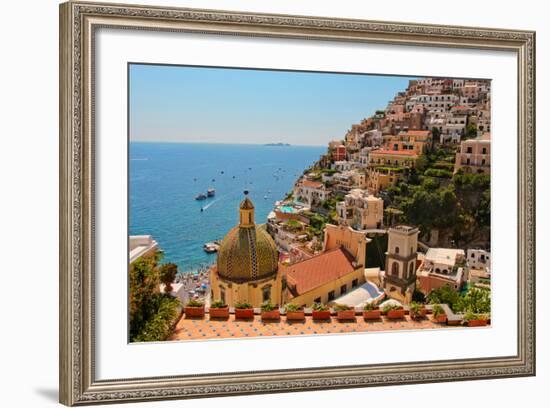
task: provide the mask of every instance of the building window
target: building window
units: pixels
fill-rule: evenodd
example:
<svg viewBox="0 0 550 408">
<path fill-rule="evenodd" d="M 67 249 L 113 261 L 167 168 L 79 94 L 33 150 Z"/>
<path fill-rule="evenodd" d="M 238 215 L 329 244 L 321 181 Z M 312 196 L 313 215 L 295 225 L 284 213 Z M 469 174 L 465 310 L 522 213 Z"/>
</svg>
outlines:
<svg viewBox="0 0 550 408">
<path fill-rule="evenodd" d="M 397 276 L 398 276 L 399 272 L 399 266 L 397 262 L 393 262 L 392 265 L 391 271 L 392 275 Z"/>
<path fill-rule="evenodd" d="M 328 300 L 329 302 L 334 300 L 335 298 L 335 293 L 334 291 L 330 291 L 328 294 Z"/>
<path fill-rule="evenodd" d="M 395 254 L 399 254 L 399 248 L 397 245 L 395 248 Z"/>
<path fill-rule="evenodd" d="M 270 301 L 271 297 L 271 286 L 269 285 L 262 287 L 262 299 L 264 302 L 269 301 Z"/>
<path fill-rule="evenodd" d="M 486 147 L 482 148 L 482 154 L 486 154 L 487 153 L 487 149 L 485 148 Z"/>
<path fill-rule="evenodd" d="M 354 288 L 358 286 L 358 279 L 354 279 L 352 282 L 352 288 Z"/>
<path fill-rule="evenodd" d="M 414 262 L 412 262 L 411 264 L 410 262 L 409 269 L 409 273 L 408 277 L 411 278 L 409 277 L 413 276 L 414 272 Z"/>
<path fill-rule="evenodd" d="M 314 299 L 314 303 L 320 303 L 318 304 L 322 303 L 321 297 L 317 297 L 319 298 Z"/>
<path fill-rule="evenodd" d="M 340 289 L 340 294 L 343 295 L 347 293 L 347 285 L 342 285 Z"/>
<path fill-rule="evenodd" d="M 226 289 L 222 288 L 220 290 L 220 299 L 224 304 L 226 301 L 226 297 L 225 290 Z"/>
<path fill-rule="evenodd" d="M 467 147 L 467 153 L 472 153 L 472 147 Z"/>
</svg>

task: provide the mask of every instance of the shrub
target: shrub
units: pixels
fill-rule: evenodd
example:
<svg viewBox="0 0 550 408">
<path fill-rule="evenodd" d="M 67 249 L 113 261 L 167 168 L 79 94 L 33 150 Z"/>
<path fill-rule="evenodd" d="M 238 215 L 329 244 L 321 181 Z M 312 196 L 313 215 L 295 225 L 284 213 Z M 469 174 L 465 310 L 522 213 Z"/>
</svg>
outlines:
<svg viewBox="0 0 550 408">
<path fill-rule="evenodd" d="M 458 304 L 461 300 L 459 295 L 450 285 L 446 285 L 436 289 L 434 289 L 430 292 L 427 297 L 429 304 L 446 304 L 454 311 L 459 311 L 454 309 L 457 308 Z"/>
<path fill-rule="evenodd" d="M 276 305 L 272 304 L 270 301 L 266 301 L 261 304 L 261 309 L 263 312 L 267 312 L 272 311 L 276 309 Z"/>
<path fill-rule="evenodd" d="M 392 310 L 398 310 L 402 309 L 402 306 L 399 305 L 394 303 L 390 303 L 383 306 L 382 311 L 386 313 Z"/>
<path fill-rule="evenodd" d="M 130 340 L 139 342 L 156 341 L 164 341 L 170 336 L 172 326 L 178 316 L 178 307 L 180 303 L 178 299 L 167 295 L 161 295 L 158 297 L 159 305 L 158 303 L 157 313 L 145 323 L 141 331 Z"/>
<path fill-rule="evenodd" d="M 212 302 L 210 307 L 213 308 L 223 308 L 227 307 L 227 305 L 224 301 L 220 300 Z"/>
<path fill-rule="evenodd" d="M 373 303 L 375 302 L 370 302 L 366 304 L 365 303 L 364 310 L 367 311 L 372 311 L 378 309 L 378 306 Z"/>
<path fill-rule="evenodd" d="M 316 311 L 325 311 L 329 310 L 329 307 L 326 305 L 322 303 L 315 303 L 312 305 L 312 309 Z"/>
<path fill-rule="evenodd" d="M 418 314 L 422 309 L 423 307 L 424 306 L 419 303 L 415 302 L 411 302 L 410 307 L 410 311 L 414 314 Z"/>
<path fill-rule="evenodd" d="M 191 307 L 200 307 L 204 306 L 204 302 L 195 299 L 191 299 L 187 302 L 186 306 Z"/>
<path fill-rule="evenodd" d="M 445 314 L 444 309 L 439 305 L 434 305 L 432 309 L 433 314 L 436 318 L 444 314 Z"/>
<path fill-rule="evenodd" d="M 287 312 L 294 312 L 302 310 L 302 307 L 298 305 L 291 303 L 289 303 L 285 305 L 285 308 Z"/>
<path fill-rule="evenodd" d="M 334 307 L 335 311 L 343 311 L 350 310 L 351 308 L 351 307 L 345 304 L 335 304 Z"/>
<path fill-rule="evenodd" d="M 244 302 L 236 302 L 234 306 L 235 306 L 236 309 L 250 309 L 254 307 L 249 303 L 245 302 Z"/>
<path fill-rule="evenodd" d="M 469 311 L 464 315 L 463 320 L 467 322 L 474 320 L 487 320 L 489 316 L 487 315 L 489 314 L 481 313 L 476 313 Z"/>
</svg>

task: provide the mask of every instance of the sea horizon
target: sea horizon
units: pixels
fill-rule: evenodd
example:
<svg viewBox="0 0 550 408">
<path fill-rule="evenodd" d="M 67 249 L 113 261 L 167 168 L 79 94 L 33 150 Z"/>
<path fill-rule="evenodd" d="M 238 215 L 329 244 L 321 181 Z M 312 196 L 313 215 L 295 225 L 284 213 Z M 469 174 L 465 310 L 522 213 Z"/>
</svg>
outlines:
<svg viewBox="0 0 550 408">
<path fill-rule="evenodd" d="M 213 142 L 197 141 L 175 140 L 134 140 L 130 138 L 128 143 L 151 143 L 174 144 L 194 144 L 217 145 L 223 145 L 254 146 L 263 146 L 280 143 L 291 145 L 289 146 L 279 146 L 282 147 L 319 147 L 326 148 L 328 145 L 328 141 L 324 144 L 294 144 L 289 142 L 277 141 L 262 143 L 244 143 L 234 142 L 230 143 L 226 142 Z M 280 147 L 278 146 L 268 146 L 271 147 Z"/>
</svg>

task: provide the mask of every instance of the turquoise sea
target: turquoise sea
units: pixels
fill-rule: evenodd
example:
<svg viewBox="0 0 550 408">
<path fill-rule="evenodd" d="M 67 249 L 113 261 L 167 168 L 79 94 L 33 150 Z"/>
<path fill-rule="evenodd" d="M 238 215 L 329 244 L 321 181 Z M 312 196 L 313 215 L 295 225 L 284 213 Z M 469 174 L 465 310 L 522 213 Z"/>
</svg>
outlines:
<svg viewBox="0 0 550 408">
<path fill-rule="evenodd" d="M 238 222 L 238 206 L 243 197 L 243 190 L 248 189 L 256 208 L 256 223 L 264 223 L 275 202 L 284 198 L 291 189 L 297 177 L 326 151 L 326 146 L 274 146 L 230 144 L 172 143 L 131 142 L 129 148 L 129 235 L 153 235 L 165 253 L 164 261 L 177 263 L 181 272 L 190 271 L 203 265 L 215 262 L 216 255 L 203 252 L 203 244 L 223 237 Z M 216 190 L 215 197 L 200 201 L 194 200 L 197 194 L 206 192 L 209 187 Z"/>
</svg>

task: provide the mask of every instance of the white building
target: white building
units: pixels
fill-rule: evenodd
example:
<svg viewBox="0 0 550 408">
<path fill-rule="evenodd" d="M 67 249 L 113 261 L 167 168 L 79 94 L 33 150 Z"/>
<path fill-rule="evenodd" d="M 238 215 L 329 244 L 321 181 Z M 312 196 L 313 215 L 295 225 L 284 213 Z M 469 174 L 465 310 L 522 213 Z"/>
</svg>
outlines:
<svg viewBox="0 0 550 408">
<path fill-rule="evenodd" d="M 141 257 L 145 257 L 153 255 L 157 251 L 158 247 L 158 243 L 153 239 L 151 235 L 139 235 L 135 236 L 129 236 L 129 263 L 132 263 L 136 260 Z"/>
<path fill-rule="evenodd" d="M 355 167 L 355 163 L 351 161 L 336 161 L 335 163 L 334 161 L 332 168 L 337 171 L 339 172 L 343 172 L 351 170 Z"/>
<path fill-rule="evenodd" d="M 490 252 L 482 249 L 468 249 L 466 257 L 468 266 L 471 268 L 480 269 L 486 268 L 490 268 L 491 263 L 490 260 Z"/>
<path fill-rule="evenodd" d="M 308 206 L 317 205 L 329 198 L 330 192 L 323 183 L 315 181 L 308 180 L 301 178 L 295 186 L 293 192 L 295 199 L 302 202 L 306 203 Z"/>
<path fill-rule="evenodd" d="M 465 252 L 461 249 L 437 248 L 430 248 L 426 253 L 422 270 L 438 274 L 448 275 L 452 273 L 454 268 L 458 263 L 462 263 L 465 259 Z"/>
</svg>

